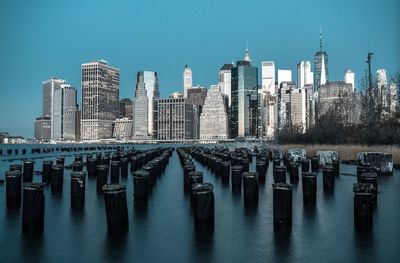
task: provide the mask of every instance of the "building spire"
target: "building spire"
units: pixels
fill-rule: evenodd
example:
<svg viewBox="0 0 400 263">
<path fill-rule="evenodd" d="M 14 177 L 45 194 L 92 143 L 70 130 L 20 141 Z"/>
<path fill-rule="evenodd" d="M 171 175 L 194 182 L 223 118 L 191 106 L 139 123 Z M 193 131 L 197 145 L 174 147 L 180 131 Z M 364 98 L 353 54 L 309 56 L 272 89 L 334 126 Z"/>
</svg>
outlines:
<svg viewBox="0 0 400 263">
<path fill-rule="evenodd" d="M 322 42 L 323 44 L 322 39 L 322 28 L 320 28 L 320 52 L 324 51 L 323 50 L 323 45 Z"/>
<path fill-rule="evenodd" d="M 245 54 L 244 61 L 251 62 L 251 61 L 248 48 L 248 40 L 246 40 L 246 50 Z"/>
</svg>

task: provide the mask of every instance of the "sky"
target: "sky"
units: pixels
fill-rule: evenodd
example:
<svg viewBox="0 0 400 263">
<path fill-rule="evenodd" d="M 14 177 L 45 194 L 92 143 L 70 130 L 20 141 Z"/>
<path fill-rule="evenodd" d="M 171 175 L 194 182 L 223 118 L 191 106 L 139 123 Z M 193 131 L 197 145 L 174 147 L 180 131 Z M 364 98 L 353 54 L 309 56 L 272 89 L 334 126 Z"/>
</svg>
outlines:
<svg viewBox="0 0 400 263">
<path fill-rule="evenodd" d="M 105 59 L 111 65 L 120 69 L 120 98 L 132 98 L 136 81 L 136 72 L 142 70 L 158 71 L 161 97 L 166 97 L 174 91 L 183 91 L 182 74 L 185 63 L 193 69 L 193 83 L 207 87 L 218 82 L 218 70 L 223 65 L 243 58 L 247 40 L 253 66 L 258 66 L 260 77 L 261 61 L 274 60 L 277 69 L 293 69 L 293 78 L 297 77 L 296 66 L 299 61 L 306 60 L 313 62 L 313 56 L 319 49 L 319 32 L 322 27 L 324 47 L 329 56 L 329 80 L 342 80 L 345 70 L 350 67 L 356 74 L 356 81 L 360 80 L 366 68 L 367 52 L 374 52 L 372 70 L 384 68 L 391 74 L 400 69 L 400 0 L 275 0 L 203 0 L 199 1 L 163 0 L 108 0 L 37 0 L 33 1 L 19 0 L 0 0 L 0 131 L 32 138 L 35 117 L 42 114 L 42 81 L 54 76 L 64 79 L 78 90 L 78 102 L 81 94 L 81 64 L 98 59 Z"/>
</svg>

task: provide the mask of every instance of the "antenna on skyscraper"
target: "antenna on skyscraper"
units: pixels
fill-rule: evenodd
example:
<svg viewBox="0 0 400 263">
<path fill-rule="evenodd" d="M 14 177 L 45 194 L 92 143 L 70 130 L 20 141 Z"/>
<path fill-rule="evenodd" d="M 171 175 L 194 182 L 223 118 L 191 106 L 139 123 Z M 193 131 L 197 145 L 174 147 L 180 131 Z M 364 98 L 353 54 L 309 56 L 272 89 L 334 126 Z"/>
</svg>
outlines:
<svg viewBox="0 0 400 263">
<path fill-rule="evenodd" d="M 323 47 L 322 42 L 322 29 L 320 26 L 320 52 L 322 52 L 322 45 Z"/>
</svg>

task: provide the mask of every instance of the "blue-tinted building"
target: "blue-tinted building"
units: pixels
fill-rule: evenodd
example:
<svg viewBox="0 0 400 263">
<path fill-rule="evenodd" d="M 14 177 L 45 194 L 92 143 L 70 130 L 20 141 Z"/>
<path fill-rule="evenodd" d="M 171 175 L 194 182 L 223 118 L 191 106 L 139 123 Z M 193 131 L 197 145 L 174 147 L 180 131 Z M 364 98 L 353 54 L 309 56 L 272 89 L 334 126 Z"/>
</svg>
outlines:
<svg viewBox="0 0 400 263">
<path fill-rule="evenodd" d="M 258 94 L 258 71 L 256 67 L 251 66 L 251 62 L 248 50 L 246 48 L 246 54 L 244 59 L 237 62 L 236 67 L 232 68 L 231 85 L 231 97 L 232 101 L 231 106 L 231 119 L 230 136 L 231 138 L 242 137 L 253 137 L 257 136 Z"/>
</svg>

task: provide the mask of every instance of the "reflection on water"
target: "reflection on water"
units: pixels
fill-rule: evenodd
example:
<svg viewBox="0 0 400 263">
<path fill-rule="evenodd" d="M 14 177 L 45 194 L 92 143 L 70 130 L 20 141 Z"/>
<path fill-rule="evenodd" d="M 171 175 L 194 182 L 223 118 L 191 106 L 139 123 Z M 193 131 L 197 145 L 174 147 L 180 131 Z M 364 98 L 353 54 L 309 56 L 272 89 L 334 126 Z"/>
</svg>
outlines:
<svg viewBox="0 0 400 263">
<path fill-rule="evenodd" d="M 128 232 L 130 231 L 121 231 L 123 232 L 115 233 L 111 233 L 107 232 L 106 234 L 105 241 L 105 247 L 104 249 L 106 262 L 112 262 L 118 260 L 116 261 L 124 262 L 126 259 L 127 242 L 128 238 Z"/>
<path fill-rule="evenodd" d="M 291 248 L 291 227 L 289 226 L 283 226 L 279 228 L 274 228 L 274 240 L 275 256 L 277 260 L 281 260 L 282 258 L 289 257 L 290 252 Z"/>
<path fill-rule="evenodd" d="M 45 236 L 41 234 L 40 235 L 30 236 L 25 235 L 21 233 L 21 252 L 24 257 L 22 258 L 26 258 L 31 260 L 31 262 L 38 262 L 43 261 L 42 252 L 43 254 L 43 245 L 45 240 Z"/>
</svg>

